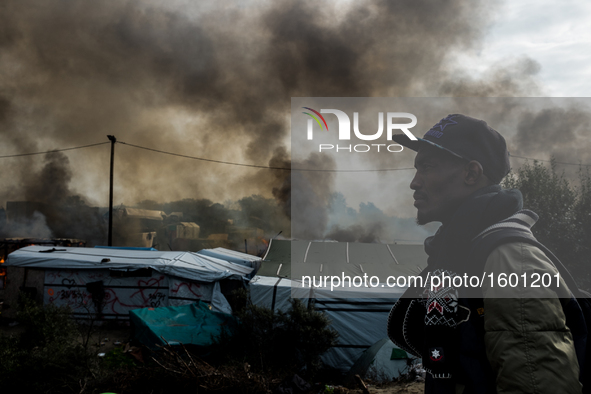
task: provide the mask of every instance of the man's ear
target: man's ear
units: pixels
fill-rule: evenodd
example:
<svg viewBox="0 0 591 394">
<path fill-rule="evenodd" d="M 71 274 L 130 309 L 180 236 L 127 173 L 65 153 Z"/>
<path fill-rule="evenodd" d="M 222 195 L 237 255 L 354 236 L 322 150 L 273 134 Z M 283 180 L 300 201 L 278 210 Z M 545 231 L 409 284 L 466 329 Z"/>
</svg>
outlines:
<svg viewBox="0 0 591 394">
<path fill-rule="evenodd" d="M 475 185 L 482 181 L 483 177 L 484 177 L 482 165 L 478 161 L 472 160 L 466 164 L 464 182 L 468 185 Z"/>
</svg>

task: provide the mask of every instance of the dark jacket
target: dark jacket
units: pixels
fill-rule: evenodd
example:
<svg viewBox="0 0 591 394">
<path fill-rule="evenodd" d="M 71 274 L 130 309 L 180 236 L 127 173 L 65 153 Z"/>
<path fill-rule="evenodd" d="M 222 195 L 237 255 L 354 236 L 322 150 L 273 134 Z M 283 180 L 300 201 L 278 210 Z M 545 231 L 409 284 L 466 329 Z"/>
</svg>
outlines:
<svg viewBox="0 0 591 394">
<path fill-rule="evenodd" d="M 554 279 L 557 270 L 545 254 L 535 246 L 525 243 L 511 243 L 500 246 L 491 253 L 486 262 L 484 270 L 488 273 L 493 273 L 493 278 L 498 278 L 497 273 L 517 274 L 521 282 L 518 287 L 500 287 L 498 283 L 484 282 L 483 288 L 484 300 L 484 335 L 486 355 L 495 374 L 497 393 L 581 393 L 581 385 L 578 378 L 579 368 L 571 334 L 565 322 L 565 317 L 559 298 L 569 298 L 568 288 L 562 279 L 557 289 L 546 287 L 538 281 L 541 287 L 534 288 L 530 286 L 537 277 L 534 273 Z M 529 291 L 534 290 L 528 298 L 514 297 L 514 291 L 520 288 Z M 527 282 L 523 283 L 523 273 Z"/>
<path fill-rule="evenodd" d="M 412 288 L 393 307 L 388 324 L 389 337 L 400 347 L 423 358 L 423 363 L 429 372 L 425 388 L 426 393 L 553 393 L 581 393 L 581 387 L 578 381 L 578 366 L 571 336 L 567 326 L 557 293 L 545 287 L 531 299 L 515 297 L 515 293 L 505 293 L 494 283 L 500 273 L 530 274 L 534 272 L 553 274 L 551 263 L 536 246 L 515 243 L 502 245 L 480 261 L 474 261 L 472 246 L 475 237 L 490 226 L 519 212 L 522 208 L 521 194 L 516 190 L 503 190 L 497 185 L 478 190 L 461 206 L 447 225 L 441 227 L 435 236 L 426 240 L 425 248 L 429 256 L 428 267 L 423 273 L 424 277 L 445 273 L 458 276 L 471 275 L 482 277 L 482 272 L 493 273 L 493 286 L 484 281 L 482 288 L 438 288 L 434 291 Z"/>
</svg>

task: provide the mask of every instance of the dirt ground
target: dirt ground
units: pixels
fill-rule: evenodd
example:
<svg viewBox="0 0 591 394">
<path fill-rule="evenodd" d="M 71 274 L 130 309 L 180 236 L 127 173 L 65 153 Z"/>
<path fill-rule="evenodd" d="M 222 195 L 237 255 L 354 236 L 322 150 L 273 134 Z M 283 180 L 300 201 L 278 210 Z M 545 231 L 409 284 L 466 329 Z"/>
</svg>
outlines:
<svg viewBox="0 0 591 394">
<path fill-rule="evenodd" d="M 376 389 L 375 393 L 383 394 L 404 393 L 417 393 L 424 394 L 424 382 L 413 382 L 411 383 L 404 383 L 398 384 L 394 386 L 386 388 Z M 370 387 L 370 393 L 373 391 Z"/>
<path fill-rule="evenodd" d="M 385 387 L 368 387 L 370 394 L 393 394 L 397 393 L 420 394 L 424 394 L 424 382 L 406 382 L 404 383 L 393 383 Z M 363 394 L 363 390 L 353 390 L 348 393 L 355 394 Z"/>
</svg>

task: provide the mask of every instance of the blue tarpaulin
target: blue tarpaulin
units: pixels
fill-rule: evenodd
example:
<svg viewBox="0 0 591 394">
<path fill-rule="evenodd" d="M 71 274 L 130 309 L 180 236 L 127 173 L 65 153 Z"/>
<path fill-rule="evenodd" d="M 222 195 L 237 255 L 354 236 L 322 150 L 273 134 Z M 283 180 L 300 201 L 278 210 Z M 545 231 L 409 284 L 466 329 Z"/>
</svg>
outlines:
<svg viewBox="0 0 591 394">
<path fill-rule="evenodd" d="M 231 328 L 235 325 L 235 318 L 231 315 L 210 310 L 208 304 L 202 302 L 187 305 L 155 308 L 148 308 L 136 309 L 129 312 L 131 320 L 135 328 L 135 338 L 151 349 L 156 349 L 158 345 L 165 345 L 163 338 L 171 345 L 188 344 L 204 347 L 211 345 L 214 337 L 219 336 L 224 327 Z"/>
</svg>

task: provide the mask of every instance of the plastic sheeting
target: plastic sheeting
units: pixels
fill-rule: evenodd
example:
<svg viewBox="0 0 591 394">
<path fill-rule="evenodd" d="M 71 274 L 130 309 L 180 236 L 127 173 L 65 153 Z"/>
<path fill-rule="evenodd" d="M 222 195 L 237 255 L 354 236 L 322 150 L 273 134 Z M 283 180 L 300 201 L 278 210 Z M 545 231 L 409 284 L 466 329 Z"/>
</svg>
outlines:
<svg viewBox="0 0 591 394">
<path fill-rule="evenodd" d="M 374 344 L 364 352 L 355 362 L 347 374 L 347 381 L 351 381 L 356 374 L 363 376 L 368 372 L 372 373 L 380 380 L 384 378 L 391 381 L 391 378 L 400 376 L 400 374 L 406 372 L 409 366 L 407 362 L 412 360 L 405 351 L 395 346 L 393 342 L 386 337 Z"/>
<path fill-rule="evenodd" d="M 129 310 L 145 307 L 156 307 L 169 305 L 169 278 L 165 275 L 157 273 L 149 277 L 137 277 L 117 278 L 111 277 L 109 270 L 52 270 L 46 269 L 43 289 L 44 295 L 44 304 L 52 304 L 58 306 L 69 306 L 76 317 L 81 318 L 93 317 L 98 312 L 96 303 L 98 293 L 93 297 L 93 286 L 100 294 L 101 301 L 100 312 L 101 318 L 106 319 L 128 318 Z"/>
<path fill-rule="evenodd" d="M 198 282 L 176 277 L 171 277 L 155 272 L 149 276 L 135 277 L 112 277 L 110 270 L 57 270 L 45 269 L 45 281 L 43 286 L 44 304 L 52 304 L 58 306 L 69 306 L 76 317 L 81 318 L 97 318 L 99 314 L 101 319 L 127 319 L 130 310 L 147 307 L 178 306 L 201 301 L 210 304 L 215 311 L 226 313 L 232 313 L 231 307 L 221 291 L 219 282 L 208 283 Z M 101 299 L 99 307 L 97 304 L 97 296 Z"/>
<path fill-rule="evenodd" d="M 380 244 L 373 244 L 338 242 L 325 242 L 278 240 L 271 240 L 268 250 L 264 257 L 262 266 L 257 273 L 260 276 L 274 276 L 297 280 L 301 280 L 301 276 L 342 276 L 376 276 L 385 281 L 388 276 L 417 275 L 426 266 L 427 258 L 423 245 L 406 243 Z"/>
<path fill-rule="evenodd" d="M 314 303 L 317 309 L 323 311 L 331 321 L 331 327 L 339 333 L 338 344 L 323 355 L 323 360 L 327 365 L 345 373 L 364 351 L 380 340 L 387 337 L 387 320 L 390 309 L 407 288 L 382 286 L 389 276 L 405 276 L 418 275 L 427 264 L 427 257 L 423 245 L 400 242 L 389 244 L 367 244 L 361 243 L 272 240 L 264 257 L 262 266 L 250 283 L 250 296 L 254 304 L 284 311 L 290 308 L 290 297 L 309 298 L 303 302 Z M 302 275 L 319 278 L 321 276 L 377 276 L 380 280 L 378 287 L 342 287 L 330 292 L 330 288 L 316 288 L 302 287 Z"/>
<path fill-rule="evenodd" d="M 227 279 L 242 280 L 252 273 L 252 268 L 211 257 L 189 252 L 167 252 L 117 249 L 71 248 L 58 248 L 39 246 L 30 246 L 11 253 L 5 265 L 17 267 L 40 269 L 45 271 L 45 281 L 43 285 L 44 304 L 69 305 L 78 318 L 127 319 L 129 311 L 136 308 L 184 305 L 198 301 L 208 302 L 218 312 L 231 313 L 231 307 L 221 292 L 220 280 Z M 98 293 L 93 295 L 88 286 L 96 286 Z"/>
<path fill-rule="evenodd" d="M 9 255 L 5 265 L 31 268 L 52 269 L 108 269 L 126 271 L 131 271 L 145 268 L 149 268 L 166 275 L 204 282 L 213 282 L 228 278 L 233 279 L 241 279 L 249 275 L 254 269 L 216 258 L 191 252 L 163 251 L 150 251 L 92 248 L 54 248 L 42 246 L 31 246 L 15 251 Z"/>
<path fill-rule="evenodd" d="M 252 275 L 260 268 L 263 258 L 240 252 L 220 247 L 210 249 L 204 249 L 197 252 L 199 254 L 216 258 L 227 261 L 244 266 L 254 268 Z"/>
<path fill-rule="evenodd" d="M 141 343 L 153 349 L 166 344 L 174 345 L 183 344 L 190 344 L 202 347 L 206 347 L 212 344 L 212 338 L 219 336 L 224 327 L 232 327 L 235 323 L 235 319 L 232 315 L 211 311 L 206 303 L 198 303 L 189 305 L 154 308 L 146 308 L 129 311 L 130 318 L 135 328 L 134 335 Z"/>
<path fill-rule="evenodd" d="M 289 309 L 292 292 L 295 297 L 307 297 L 302 302 L 314 304 L 317 310 L 324 312 L 331 321 L 330 327 L 339 333 L 337 344 L 322 356 L 322 361 L 328 366 L 343 372 L 347 372 L 364 351 L 381 339 L 387 337 L 387 319 L 391 308 L 403 292 L 404 288 L 381 290 L 375 293 L 375 298 L 365 298 L 355 297 L 355 291 L 350 290 L 346 292 L 314 289 L 300 288 L 297 282 L 282 278 L 265 277 L 256 275 L 249 283 L 251 301 L 256 305 L 270 308 L 276 311 L 285 311 Z M 360 293 L 368 289 L 356 289 Z M 325 298 L 330 293 L 331 298 Z"/>
</svg>

